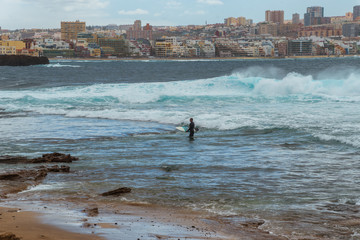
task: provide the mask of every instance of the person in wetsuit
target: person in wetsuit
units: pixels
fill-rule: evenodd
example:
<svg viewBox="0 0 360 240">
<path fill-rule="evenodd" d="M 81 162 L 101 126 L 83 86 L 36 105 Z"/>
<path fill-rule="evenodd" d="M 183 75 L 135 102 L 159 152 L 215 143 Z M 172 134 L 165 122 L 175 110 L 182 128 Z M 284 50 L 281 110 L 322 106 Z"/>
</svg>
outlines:
<svg viewBox="0 0 360 240">
<path fill-rule="evenodd" d="M 190 132 L 189 137 L 190 138 L 194 138 L 195 127 L 195 123 L 193 122 L 193 118 L 190 118 L 190 122 L 188 130 L 185 132 Z"/>
</svg>

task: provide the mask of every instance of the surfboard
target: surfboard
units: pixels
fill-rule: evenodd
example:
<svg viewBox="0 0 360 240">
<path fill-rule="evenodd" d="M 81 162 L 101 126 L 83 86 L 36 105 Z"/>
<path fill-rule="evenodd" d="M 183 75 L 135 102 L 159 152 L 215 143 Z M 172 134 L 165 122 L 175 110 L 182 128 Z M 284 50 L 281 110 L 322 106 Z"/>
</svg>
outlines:
<svg viewBox="0 0 360 240">
<path fill-rule="evenodd" d="M 176 128 L 176 129 L 182 132 L 186 132 L 188 130 L 188 126 L 179 126 L 177 127 Z M 198 132 L 199 130 L 199 128 L 195 128 L 195 132 Z"/>
<path fill-rule="evenodd" d="M 185 132 L 189 129 L 188 128 L 187 126 L 179 126 L 175 128 L 180 131 Z"/>
</svg>

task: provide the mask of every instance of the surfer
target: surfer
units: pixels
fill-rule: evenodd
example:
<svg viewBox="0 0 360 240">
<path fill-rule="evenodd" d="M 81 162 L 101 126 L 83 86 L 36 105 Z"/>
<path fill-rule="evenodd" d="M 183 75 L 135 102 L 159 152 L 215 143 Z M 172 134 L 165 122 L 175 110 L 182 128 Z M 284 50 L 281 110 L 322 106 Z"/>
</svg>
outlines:
<svg viewBox="0 0 360 240">
<path fill-rule="evenodd" d="M 187 131 L 185 132 L 190 132 L 189 137 L 190 138 L 194 138 L 195 127 L 195 123 L 193 122 L 193 118 L 190 118 L 190 123 Z"/>
</svg>

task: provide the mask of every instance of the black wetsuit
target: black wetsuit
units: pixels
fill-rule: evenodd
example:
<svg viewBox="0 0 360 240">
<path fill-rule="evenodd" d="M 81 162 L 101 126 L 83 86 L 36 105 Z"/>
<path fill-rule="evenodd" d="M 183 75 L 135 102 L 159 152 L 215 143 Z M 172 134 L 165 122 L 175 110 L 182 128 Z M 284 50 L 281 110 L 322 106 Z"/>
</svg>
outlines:
<svg viewBox="0 0 360 240">
<path fill-rule="evenodd" d="M 189 137 L 192 138 L 194 137 L 195 127 L 195 123 L 193 122 L 192 121 L 189 125 L 189 129 L 186 131 L 190 132 Z"/>
</svg>

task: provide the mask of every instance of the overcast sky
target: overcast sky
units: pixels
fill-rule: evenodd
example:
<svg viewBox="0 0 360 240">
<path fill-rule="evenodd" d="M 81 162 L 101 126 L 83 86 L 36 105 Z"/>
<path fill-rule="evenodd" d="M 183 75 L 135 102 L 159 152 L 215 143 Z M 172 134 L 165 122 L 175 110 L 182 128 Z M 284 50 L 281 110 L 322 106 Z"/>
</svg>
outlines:
<svg viewBox="0 0 360 240">
<path fill-rule="evenodd" d="M 256 22 L 265 21 L 265 10 L 285 10 L 285 19 L 291 19 L 292 14 L 297 12 L 303 17 L 307 7 L 312 6 L 323 6 L 325 9 L 325 16 L 338 16 L 345 15 L 346 12 L 352 12 L 353 6 L 360 5 L 360 0 L 246 0 L 0 0 L 0 28 L 5 29 L 40 28 L 60 28 L 60 21 L 73 21 L 78 20 L 85 21 L 86 25 L 131 24 L 137 19 L 142 20 L 143 25 L 149 23 L 156 26 L 163 25 L 175 26 L 180 25 L 198 24 L 213 23 L 222 23 L 226 17 L 238 17 L 242 16 L 252 19 Z"/>
</svg>

